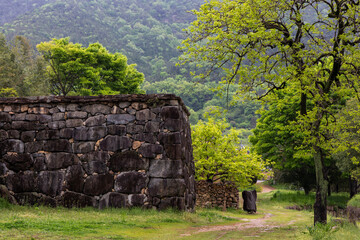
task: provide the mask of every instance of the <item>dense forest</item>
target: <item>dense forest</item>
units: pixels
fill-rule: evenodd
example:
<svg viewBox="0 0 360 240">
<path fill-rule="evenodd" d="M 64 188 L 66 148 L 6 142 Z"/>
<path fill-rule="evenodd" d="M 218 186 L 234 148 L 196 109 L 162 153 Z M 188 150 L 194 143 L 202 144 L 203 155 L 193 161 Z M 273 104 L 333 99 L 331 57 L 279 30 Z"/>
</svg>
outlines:
<svg viewBox="0 0 360 240">
<path fill-rule="evenodd" d="M 226 93 L 222 91 L 213 91 L 218 87 L 217 83 L 221 79 L 215 77 L 206 81 L 195 79 L 190 73 L 196 66 L 190 64 L 181 66 L 176 66 L 180 52 L 177 48 L 186 36 L 184 30 L 195 18 L 190 10 L 199 8 L 203 1 L 199 0 L 192 1 L 186 0 L 177 1 L 173 0 L 164 0 L 152 1 L 138 0 L 134 1 L 126 0 L 113 1 L 107 0 L 78 1 L 72 0 L 61 1 L 53 0 L 46 0 L 8 1 L 0 0 L 1 12 L 0 29 L 9 42 L 16 36 L 20 35 L 26 37 L 34 47 L 40 42 L 49 41 L 53 38 L 70 37 L 70 41 L 81 44 L 86 47 L 91 43 L 99 42 L 111 52 L 118 52 L 127 56 L 129 64 L 136 64 L 138 70 L 144 74 L 146 80 L 142 87 L 147 93 L 174 93 L 182 97 L 192 113 L 191 121 L 194 125 L 198 120 L 203 118 L 203 114 L 213 107 L 222 107 L 227 113 L 228 120 L 233 127 L 250 129 L 255 127 L 257 116 L 254 112 L 260 107 L 256 104 L 248 101 L 231 101 L 236 89 L 231 89 Z"/>
</svg>

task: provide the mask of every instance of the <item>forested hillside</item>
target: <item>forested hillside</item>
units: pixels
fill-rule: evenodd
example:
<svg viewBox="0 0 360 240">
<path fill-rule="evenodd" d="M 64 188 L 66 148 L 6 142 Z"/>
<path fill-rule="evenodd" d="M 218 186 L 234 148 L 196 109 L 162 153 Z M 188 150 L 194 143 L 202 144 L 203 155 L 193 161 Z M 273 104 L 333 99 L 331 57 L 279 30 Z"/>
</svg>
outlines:
<svg viewBox="0 0 360 240">
<path fill-rule="evenodd" d="M 9 41 L 18 35 L 26 36 L 34 47 L 39 43 L 56 38 L 70 37 L 70 41 L 83 44 L 86 48 L 90 43 L 99 42 L 111 52 L 119 52 L 127 56 L 129 64 L 135 63 L 139 71 L 144 73 L 146 81 L 143 88 L 148 93 L 174 93 L 182 97 L 192 113 L 192 122 L 195 123 L 210 106 L 220 106 L 226 108 L 227 100 L 218 96 L 212 89 L 218 86 L 214 82 L 220 81 L 215 77 L 209 82 L 197 83 L 189 73 L 195 67 L 190 65 L 182 66 L 176 66 L 180 52 L 177 48 L 185 37 L 184 29 L 195 19 L 190 10 L 199 8 L 204 2 L 203 0 L 158 0 L 154 1 L 138 0 L 61 0 L 18 0 L 10 1 L 0 0 L 0 10 L 1 14 L 0 29 Z M 228 120 L 234 127 L 254 128 L 257 116 L 253 113 L 258 107 L 252 103 L 239 103 L 229 109 Z M 230 100 L 232 95 L 236 91 L 230 91 Z"/>
</svg>

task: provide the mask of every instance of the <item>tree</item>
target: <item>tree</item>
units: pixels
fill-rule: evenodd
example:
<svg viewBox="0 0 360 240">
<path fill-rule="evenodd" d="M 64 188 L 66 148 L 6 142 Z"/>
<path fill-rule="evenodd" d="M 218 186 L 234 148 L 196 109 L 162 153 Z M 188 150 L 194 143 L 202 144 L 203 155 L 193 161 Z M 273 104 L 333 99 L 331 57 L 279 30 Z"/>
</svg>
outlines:
<svg viewBox="0 0 360 240">
<path fill-rule="evenodd" d="M 140 85 L 144 80 L 144 75 L 136 70 L 134 65 L 128 65 L 126 56 L 117 53 L 113 54 L 108 52 L 100 43 L 94 43 L 85 48 L 78 44 L 71 43 L 67 37 L 60 39 L 54 39 L 49 42 L 44 42 L 36 46 L 49 65 L 47 71 L 49 77 L 51 92 L 57 95 L 66 95 L 70 94 L 85 95 L 126 94 L 124 93 L 142 93 Z"/>
<path fill-rule="evenodd" d="M 212 182 L 219 180 L 226 182 L 231 181 L 239 186 L 244 187 L 251 185 L 253 179 L 256 179 L 262 175 L 262 171 L 264 168 L 264 164 L 258 155 L 249 152 L 247 148 L 242 148 L 238 136 L 238 132 L 232 128 L 228 129 L 230 125 L 224 119 L 220 120 L 216 120 L 212 117 L 208 117 L 207 122 L 199 121 L 199 123 L 192 128 L 192 140 L 196 174 L 197 180 L 205 180 Z"/>
<path fill-rule="evenodd" d="M 325 160 L 331 149 L 330 141 L 335 123 L 335 113 L 339 110 L 338 103 L 347 96 L 356 96 L 359 83 L 360 57 L 359 38 L 360 24 L 359 20 L 360 6 L 359 1 L 351 0 L 309 0 L 293 1 L 281 0 L 277 1 L 263 0 L 210 0 L 201 6 L 200 10 L 192 12 L 198 17 L 188 29 L 188 37 L 183 43 L 184 56 L 182 62 L 195 61 L 200 63 L 204 61 L 212 64 L 208 74 L 215 69 L 222 68 L 226 74 L 224 81 L 228 83 L 237 83 L 241 92 L 265 101 L 276 102 L 277 100 L 273 93 L 281 89 L 287 89 L 300 99 L 297 125 L 304 134 L 304 140 L 302 144 L 309 147 L 314 160 L 316 175 L 316 200 L 314 206 L 314 222 L 327 223 L 327 200 L 328 178 L 325 164 Z M 315 106 L 309 109 L 307 104 L 310 99 Z"/>
</svg>

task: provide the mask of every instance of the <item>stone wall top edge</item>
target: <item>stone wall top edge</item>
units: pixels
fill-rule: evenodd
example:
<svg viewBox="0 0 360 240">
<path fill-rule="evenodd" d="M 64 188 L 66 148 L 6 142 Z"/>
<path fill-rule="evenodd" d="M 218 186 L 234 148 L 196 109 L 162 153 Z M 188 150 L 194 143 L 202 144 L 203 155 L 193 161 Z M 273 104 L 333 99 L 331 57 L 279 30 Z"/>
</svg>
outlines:
<svg viewBox="0 0 360 240">
<path fill-rule="evenodd" d="M 85 103 L 116 102 L 146 102 L 155 103 L 156 101 L 177 100 L 179 101 L 179 104 L 187 115 L 190 115 L 190 113 L 183 102 L 181 98 L 173 94 L 123 94 L 121 95 L 111 95 L 89 96 L 49 96 L 27 97 L 20 97 L 4 98 L 0 98 L 0 104 L 25 104 L 48 103 L 48 104 L 55 103 Z"/>
</svg>

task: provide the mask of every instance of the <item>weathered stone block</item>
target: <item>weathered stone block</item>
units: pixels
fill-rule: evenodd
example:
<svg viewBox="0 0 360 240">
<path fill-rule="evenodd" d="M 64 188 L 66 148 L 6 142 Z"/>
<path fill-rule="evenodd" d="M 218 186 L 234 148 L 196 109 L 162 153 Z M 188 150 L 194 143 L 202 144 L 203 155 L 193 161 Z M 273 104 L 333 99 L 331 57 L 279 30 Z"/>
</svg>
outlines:
<svg viewBox="0 0 360 240">
<path fill-rule="evenodd" d="M 32 165 L 33 161 L 32 157 L 30 154 L 26 153 L 24 154 L 17 154 L 5 155 L 2 159 L 6 162 L 9 169 L 14 171 L 16 172 L 21 171 L 25 171 L 30 169 Z"/>
<path fill-rule="evenodd" d="M 66 124 L 65 121 L 53 121 L 55 122 L 50 122 L 48 123 L 48 127 L 51 129 L 60 129 L 65 128 Z"/>
<path fill-rule="evenodd" d="M 37 190 L 36 179 L 37 181 L 37 175 L 33 172 L 27 171 L 25 172 L 21 172 L 14 174 L 9 174 L 6 179 L 6 185 L 9 190 L 17 193 L 26 192 L 36 192 Z"/>
<path fill-rule="evenodd" d="M 10 139 L 5 141 L 7 144 L 6 143 L 6 148 L 5 148 L 7 152 L 10 152 L 23 153 L 24 151 L 25 146 L 23 142 L 19 140 L 14 139 Z"/>
<path fill-rule="evenodd" d="M 122 136 L 107 136 L 102 142 L 101 140 L 100 147 L 101 149 L 107 151 L 111 151 L 116 152 L 116 151 L 130 148 L 132 144 L 130 139 L 128 137 Z"/>
<path fill-rule="evenodd" d="M 70 139 L 74 137 L 74 130 L 75 132 L 74 128 L 64 128 L 60 130 L 59 134 L 60 138 Z"/>
<path fill-rule="evenodd" d="M 45 142 L 44 145 L 44 150 L 48 152 L 72 152 L 72 150 L 71 145 L 69 141 L 64 139 L 60 139 L 58 140 L 50 140 Z"/>
<path fill-rule="evenodd" d="M 3 141 L 9 138 L 9 133 L 8 135 L 7 131 L 3 130 L 0 130 L 0 141 Z"/>
<path fill-rule="evenodd" d="M 108 134 L 113 135 L 124 136 L 126 133 L 126 126 L 116 125 L 109 125 L 108 128 Z"/>
<path fill-rule="evenodd" d="M 44 150 L 44 147 L 45 141 L 37 141 L 35 142 L 29 142 L 25 143 L 25 152 L 28 153 L 33 153 Z"/>
<path fill-rule="evenodd" d="M 103 115 L 100 115 L 92 117 L 89 118 L 85 121 L 85 125 L 88 127 L 95 126 L 99 126 L 103 125 L 106 121 L 106 117 Z"/>
<path fill-rule="evenodd" d="M 25 120 L 30 121 L 37 121 L 39 119 L 39 115 L 35 114 L 27 114 L 25 118 Z"/>
<path fill-rule="evenodd" d="M 91 175 L 95 173 L 99 174 L 103 174 L 107 172 L 107 167 L 105 163 L 101 161 L 91 161 L 89 162 L 83 163 L 84 168 L 85 170 L 88 175 Z"/>
<path fill-rule="evenodd" d="M 243 191 L 242 193 L 242 197 L 244 201 L 243 202 L 243 210 L 248 212 L 253 213 L 257 211 L 256 205 L 257 195 L 256 190 L 252 190 L 254 191 Z"/>
<path fill-rule="evenodd" d="M 145 159 L 140 158 L 137 152 L 133 151 L 128 151 L 124 152 L 120 152 L 116 153 L 112 156 L 111 157 L 109 161 L 109 169 L 113 171 L 114 172 L 135 171 L 142 170 L 147 170 L 149 166 L 149 161 Z"/>
<path fill-rule="evenodd" d="M 75 111 L 79 110 L 79 105 L 77 104 L 70 104 L 66 106 L 66 110 L 69 111 Z"/>
<path fill-rule="evenodd" d="M 183 165 L 181 160 L 151 160 L 150 168 L 149 171 L 149 175 L 150 177 L 163 178 L 181 178 L 184 176 L 183 171 Z"/>
<path fill-rule="evenodd" d="M 41 205 L 51 207 L 56 207 L 57 205 L 56 200 L 50 197 L 39 193 L 33 192 L 29 192 L 25 193 L 18 193 L 14 194 L 15 199 L 16 199 L 18 204 L 21 205 L 31 205 L 29 206 L 37 205 Z"/>
<path fill-rule="evenodd" d="M 149 192 L 150 196 L 156 196 L 161 198 L 164 197 L 172 197 L 183 196 L 185 191 L 186 186 L 185 185 L 185 181 L 182 179 L 167 179 L 155 178 L 151 178 L 149 184 Z"/>
<path fill-rule="evenodd" d="M 144 132 L 147 133 L 152 133 L 159 132 L 159 122 L 150 121 L 145 124 Z"/>
<path fill-rule="evenodd" d="M 91 152 L 95 150 L 95 142 L 77 142 L 73 143 L 73 152 L 76 153 L 87 153 Z"/>
<path fill-rule="evenodd" d="M 40 172 L 40 173 L 37 180 L 37 190 L 38 188 L 41 193 L 47 194 L 46 195 L 54 197 L 60 194 L 63 185 L 65 173 L 61 171 L 42 171 L 44 172 Z"/>
<path fill-rule="evenodd" d="M 47 152 L 45 161 L 47 166 L 47 169 L 52 170 L 66 168 L 79 162 L 79 160 L 77 156 L 74 154 L 61 152 L 59 153 L 48 153 Z"/>
<path fill-rule="evenodd" d="M 66 127 L 69 128 L 78 127 L 83 126 L 83 120 L 81 119 L 68 119 L 70 120 L 66 120 Z"/>
<path fill-rule="evenodd" d="M 65 187 L 65 188 L 70 191 L 79 192 L 83 192 L 84 183 L 84 179 L 83 177 L 85 173 L 81 165 L 74 165 L 69 167 L 68 168 L 66 172 L 65 179 L 66 184 Z"/>
<path fill-rule="evenodd" d="M 137 125 L 133 123 L 129 123 L 131 124 L 128 124 L 126 130 L 127 128 L 127 133 L 131 133 L 130 134 L 143 132 L 144 126 L 142 125 Z"/>
<path fill-rule="evenodd" d="M 173 208 L 177 210 L 184 211 L 185 209 L 185 199 L 182 197 L 173 197 L 169 198 L 165 198 L 161 199 L 161 201 L 158 207 L 158 210 L 164 210 L 169 208 Z"/>
<path fill-rule="evenodd" d="M 141 190 L 146 187 L 146 183 L 147 177 L 144 173 L 138 172 L 133 172 L 135 171 L 131 172 L 125 172 L 121 173 L 116 177 L 114 187 L 116 192 L 131 194 L 141 193 Z"/>
<path fill-rule="evenodd" d="M 7 132 L 9 136 L 8 138 L 11 139 L 19 139 L 20 137 L 20 132 L 16 130 L 11 130 L 7 131 Z"/>
<path fill-rule="evenodd" d="M 2 176 L 6 174 L 8 170 L 8 169 L 5 164 L 5 163 L 0 162 L 0 176 Z"/>
<path fill-rule="evenodd" d="M 0 122 L 11 122 L 11 115 L 7 113 L 1 112 L 0 113 Z"/>
<path fill-rule="evenodd" d="M 45 130 L 39 131 L 36 135 L 36 140 L 55 140 L 60 138 L 59 130 L 53 130 L 49 129 L 51 130 Z"/>
<path fill-rule="evenodd" d="M 52 115 L 52 119 L 54 122 L 57 121 L 61 121 L 65 120 L 65 113 L 61 112 L 63 113 L 55 113 Z"/>
<path fill-rule="evenodd" d="M 67 114 L 67 118 L 70 119 L 81 119 L 86 118 L 88 113 L 86 112 L 78 111 L 74 111 L 76 112 L 68 112 Z"/>
<path fill-rule="evenodd" d="M 132 104 L 129 102 L 121 102 L 119 105 L 120 108 L 126 108 L 130 106 Z"/>
<path fill-rule="evenodd" d="M 83 162 L 100 161 L 106 163 L 110 158 L 110 156 L 108 152 L 102 151 L 93 151 L 95 152 L 91 152 L 84 154 L 83 153 L 80 157 L 80 160 Z"/>
<path fill-rule="evenodd" d="M 144 144 L 139 148 L 139 152 L 143 157 L 150 158 L 155 158 L 157 154 L 162 154 L 163 152 L 163 147 L 161 145 L 155 144 Z"/>
<path fill-rule="evenodd" d="M 182 156 L 182 148 L 181 144 L 166 144 L 164 145 L 166 156 L 169 158 L 173 160 L 181 160 Z"/>
<path fill-rule="evenodd" d="M 111 108 L 109 106 L 100 104 L 96 104 L 92 105 L 87 105 L 83 107 L 82 106 L 82 111 L 88 112 L 92 114 L 90 115 L 101 114 L 109 114 L 111 112 Z"/>
<path fill-rule="evenodd" d="M 10 203 L 15 205 L 18 204 L 16 200 L 11 194 L 5 185 L 0 185 L 0 198 L 2 198 L 6 200 Z"/>
<path fill-rule="evenodd" d="M 96 199 L 93 197 L 88 196 L 83 194 L 69 191 L 66 191 L 61 197 L 61 205 L 65 206 L 64 207 L 70 208 L 77 207 L 75 208 L 91 207 L 95 207 L 96 205 Z"/>
<path fill-rule="evenodd" d="M 35 137 L 35 133 L 36 135 L 35 131 L 24 131 L 26 132 L 22 132 L 21 135 L 21 140 L 24 142 L 30 142 L 34 141 Z"/>
<path fill-rule="evenodd" d="M 27 114 L 25 113 L 19 113 L 21 114 L 16 114 L 12 116 L 12 120 L 15 121 L 25 121 L 26 117 Z"/>
<path fill-rule="evenodd" d="M 47 123 L 52 121 L 52 116 L 50 115 L 39 115 L 38 119 L 40 123 Z"/>
<path fill-rule="evenodd" d="M 85 182 L 84 188 L 84 192 L 85 194 L 95 196 L 103 194 L 111 191 L 113 187 L 114 179 L 112 175 L 108 174 L 103 174 L 105 175 L 93 175 L 88 177 Z"/>
<path fill-rule="evenodd" d="M 109 208 L 124 208 L 128 206 L 128 197 L 127 195 L 118 193 L 111 192 L 104 195 L 103 196 L 100 200 L 99 203 L 99 207 L 100 209 Z"/>
<path fill-rule="evenodd" d="M 160 133 L 159 135 L 159 139 L 160 143 L 165 144 L 180 144 L 181 142 L 181 136 L 179 132 L 175 132 L 177 133 Z"/>
<path fill-rule="evenodd" d="M 155 144 L 157 141 L 157 136 L 153 133 L 141 133 L 133 135 L 133 138 L 134 140 L 148 143 Z"/>
<path fill-rule="evenodd" d="M 32 153 L 33 161 L 33 167 L 34 171 L 38 172 L 46 170 L 46 166 L 45 159 L 46 159 L 45 154 L 39 153 L 34 153 L 33 155 Z"/>
<path fill-rule="evenodd" d="M 166 129 L 173 132 L 177 132 L 181 130 L 182 128 L 182 121 L 178 119 L 173 119 L 169 118 L 167 119 L 163 122 L 162 129 Z"/>
<path fill-rule="evenodd" d="M 45 129 L 45 125 L 37 122 L 33 122 L 19 121 L 12 121 L 11 126 L 12 129 L 23 131 L 38 130 Z"/>
<path fill-rule="evenodd" d="M 153 120 L 156 118 L 156 114 L 155 114 L 148 109 L 146 109 L 136 112 L 136 120 L 142 121 L 146 121 Z"/>
<path fill-rule="evenodd" d="M 179 107 L 171 106 L 164 106 L 161 111 L 161 115 L 162 119 L 166 120 L 167 119 L 179 119 L 181 115 L 180 116 L 180 112 Z"/>
<path fill-rule="evenodd" d="M 102 138 L 106 135 L 107 129 L 108 128 L 101 126 L 97 126 L 99 127 L 86 127 L 76 128 L 74 134 L 74 140 L 79 141 L 94 141 L 98 140 Z"/>
<path fill-rule="evenodd" d="M 113 124 L 117 125 L 122 124 L 127 124 L 134 121 L 136 117 L 130 114 L 112 114 L 107 116 L 107 123 L 109 124 Z"/>
<path fill-rule="evenodd" d="M 129 205 L 135 207 L 139 207 L 144 206 L 144 204 L 147 200 L 147 198 L 145 194 L 132 194 L 128 196 L 128 201 Z"/>
</svg>

